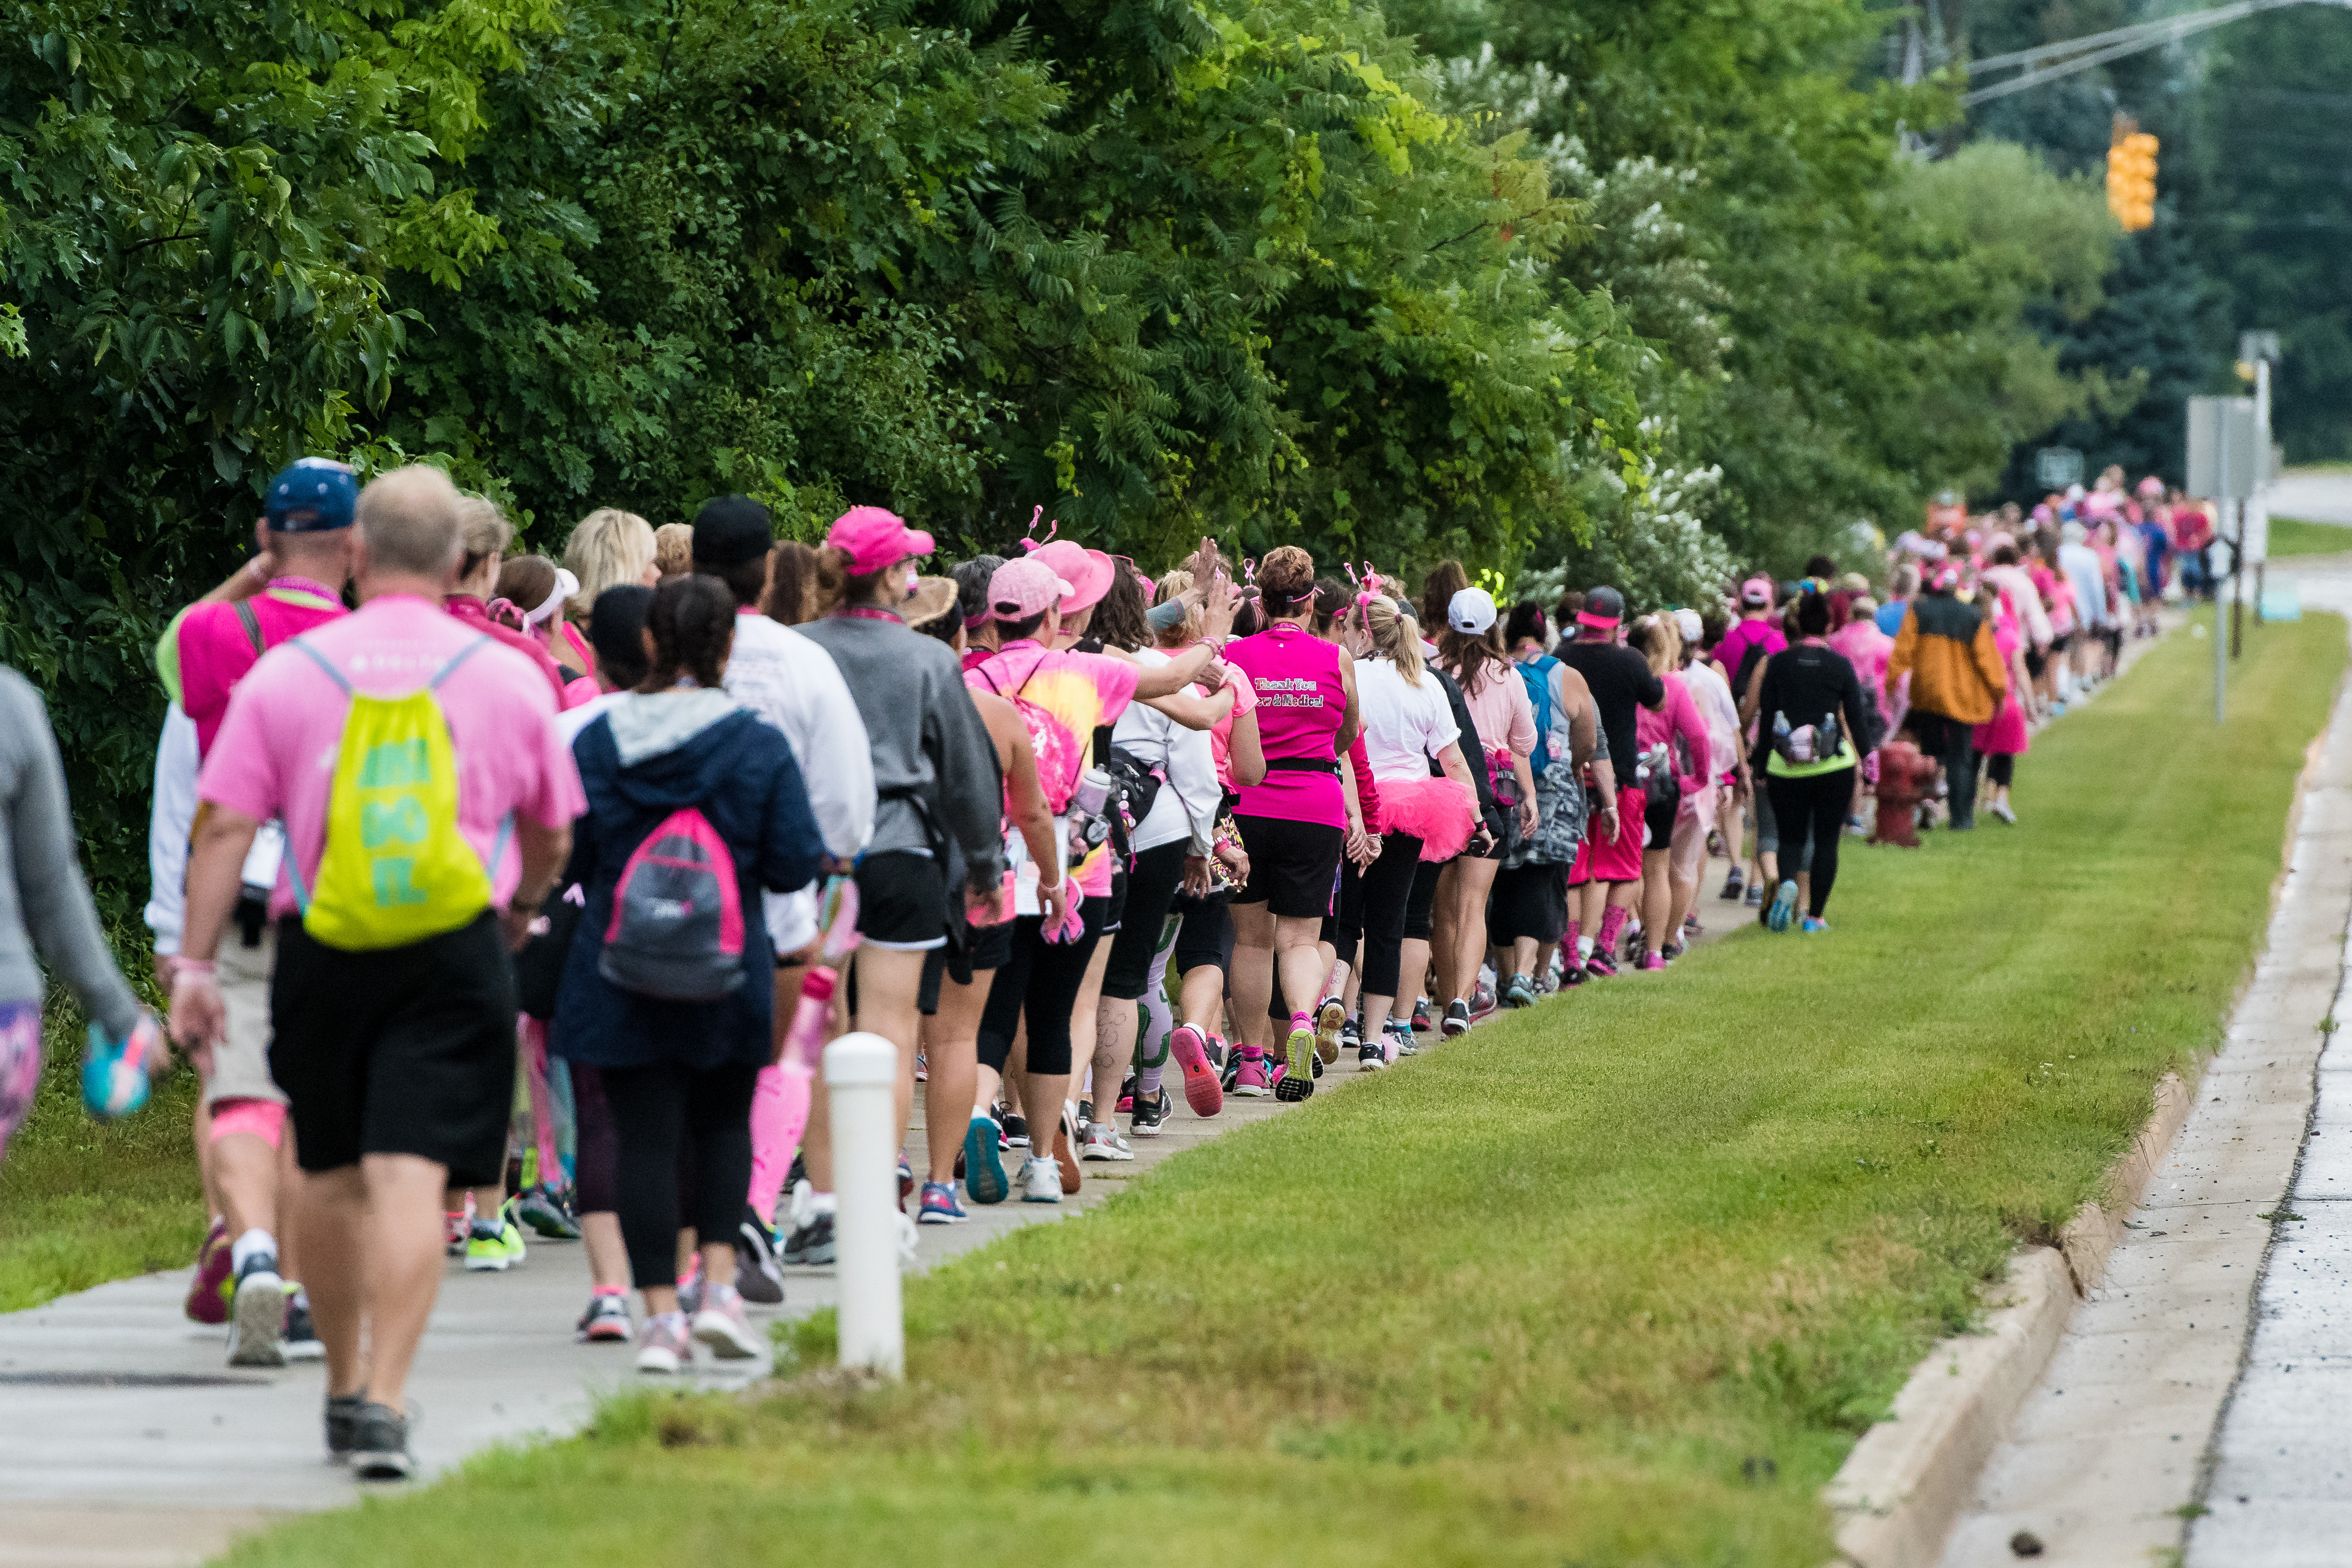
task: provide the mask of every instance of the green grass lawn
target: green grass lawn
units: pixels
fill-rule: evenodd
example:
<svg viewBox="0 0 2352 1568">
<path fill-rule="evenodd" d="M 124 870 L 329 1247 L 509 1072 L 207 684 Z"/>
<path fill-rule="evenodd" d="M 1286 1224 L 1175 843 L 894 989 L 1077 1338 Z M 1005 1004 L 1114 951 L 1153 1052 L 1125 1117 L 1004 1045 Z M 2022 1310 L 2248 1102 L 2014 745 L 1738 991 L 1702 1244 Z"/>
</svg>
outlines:
<svg viewBox="0 0 2352 1568">
<path fill-rule="evenodd" d="M 2263 930 L 2294 781 L 2346 664 L 2344 622 L 2250 626 L 2224 735 L 2206 733 L 2207 644 L 2173 637 L 2117 687 L 2039 740 L 2019 770 L 2021 826 L 1934 834 L 1921 851 L 1848 847 L 1826 938 L 1743 930 L 1662 975 L 1604 982 L 1175 1159 L 1080 1223 L 1027 1229 L 909 1285 L 907 1384 L 864 1392 L 818 1370 L 755 1399 L 627 1397 L 582 1439 L 488 1456 L 419 1494 L 289 1524 L 230 1553 L 236 1565 L 533 1560 L 577 1565 L 804 1560 L 844 1565 L 1069 1560 L 1091 1548 L 1150 1564 L 1820 1564 L 1832 1553 L 1819 1490 L 1932 1340 L 1973 1321 L 1977 1289 L 2020 1239 L 2050 1239 L 2143 1122 L 2156 1078 L 2210 1049 Z M 819 1368 L 830 1327 L 819 1319 L 796 1342 Z M 1738 920 L 1707 891 L 1705 919 Z"/>
<path fill-rule="evenodd" d="M 2352 527 L 2274 517 L 2269 521 L 2268 553 L 2271 559 L 2352 552 Z"/>
<path fill-rule="evenodd" d="M 127 1275 L 188 1265 L 203 1235 L 205 1216 L 189 1129 L 198 1081 L 184 1066 L 167 1079 L 144 1110 L 111 1127 L 93 1122 L 82 1110 L 79 1077 L 84 1023 L 71 1003 L 53 996 L 44 1021 L 48 1058 L 34 1109 L 0 1163 L 0 1310 L 16 1310 Z"/>
</svg>

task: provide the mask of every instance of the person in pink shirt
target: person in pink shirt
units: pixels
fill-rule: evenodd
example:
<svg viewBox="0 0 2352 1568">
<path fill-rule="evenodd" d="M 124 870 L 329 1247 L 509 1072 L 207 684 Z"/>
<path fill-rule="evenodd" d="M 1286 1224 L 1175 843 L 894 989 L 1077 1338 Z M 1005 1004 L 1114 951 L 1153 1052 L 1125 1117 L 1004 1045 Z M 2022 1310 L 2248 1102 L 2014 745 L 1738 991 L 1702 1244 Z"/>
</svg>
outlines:
<svg viewBox="0 0 2352 1568">
<path fill-rule="evenodd" d="M 459 511 L 464 544 L 458 580 L 444 600 L 444 608 L 460 621 L 524 656 L 542 674 L 561 710 L 575 700 L 567 691 L 567 677 L 545 647 L 535 638 L 489 617 L 487 602 L 496 595 L 505 551 L 513 537 L 511 525 L 497 503 L 480 496 L 461 496 Z M 578 702 L 594 700 L 594 691 L 580 693 Z"/>
<path fill-rule="evenodd" d="M 516 987 L 507 950 L 520 944 L 568 852 L 571 823 L 585 806 L 581 783 L 557 727 L 554 698 L 532 666 L 440 610 L 461 563 L 459 495 L 437 469 L 415 466 L 380 477 L 359 496 L 352 557 L 361 610 L 269 651 L 238 686 L 198 784 L 203 814 L 189 860 L 187 911 L 170 1009 L 173 1037 L 191 1049 L 219 1037 L 225 1016 L 214 957 L 237 897 L 242 864 L 261 822 L 285 823 L 287 853 L 268 907 L 278 934 L 269 1065 L 289 1101 L 305 1181 L 296 1218 L 327 1368 L 326 1445 L 364 1480 L 412 1475 L 404 1383 L 444 1269 L 440 1205 L 445 1189 L 501 1181 L 516 1058 Z M 429 690 L 440 727 L 348 759 L 341 755 L 357 694 L 371 698 L 371 723 L 391 726 L 380 704 Z M 371 826 L 348 838 L 329 826 L 331 808 Z M 411 939 L 370 946 L 367 931 L 382 929 Z M 426 917 L 441 930 L 412 937 Z"/>
<path fill-rule="evenodd" d="M 1628 642 L 1645 658 L 1665 689 L 1665 700 L 1657 710 L 1638 704 L 1634 714 L 1637 753 L 1632 771 L 1644 787 L 1646 836 L 1643 849 L 1642 924 L 1644 951 L 1637 967 L 1644 971 L 1664 970 L 1665 942 L 1679 936 L 1674 914 L 1679 890 L 1685 909 L 1697 889 L 1696 875 L 1685 890 L 1674 887 L 1670 863 L 1673 842 L 1683 800 L 1695 799 L 1710 786 L 1713 739 L 1678 670 L 1681 647 L 1679 628 L 1670 612 L 1643 616 L 1634 626 Z"/>
<path fill-rule="evenodd" d="M 2024 642 L 2011 595 L 2003 591 L 1993 603 L 1996 644 L 2002 662 L 2010 668 L 2011 678 L 2007 695 L 1991 722 L 1975 726 L 1972 743 L 1986 758 L 1986 778 L 1993 797 L 1987 808 L 1996 818 L 2014 826 L 2017 817 L 2010 798 L 2016 758 L 2030 749 L 2030 730 L 2020 697 L 2027 683 L 2022 650 Z"/>
<path fill-rule="evenodd" d="M 1469 994 L 1477 985 L 1480 961 L 1486 948 L 1486 905 L 1501 863 L 1512 847 L 1535 832 L 1537 818 L 1535 780 L 1530 760 L 1537 742 L 1532 700 L 1502 646 L 1496 603 L 1482 588 L 1464 587 L 1452 595 L 1446 606 L 1446 629 L 1439 635 L 1439 666 L 1457 682 L 1475 731 L 1475 752 L 1465 750 L 1465 760 L 1485 771 L 1505 818 L 1503 837 L 1482 850 L 1469 848 L 1449 861 L 1441 872 L 1433 913 L 1432 946 L 1440 998 L 1449 1016 L 1469 1017 Z"/>
</svg>

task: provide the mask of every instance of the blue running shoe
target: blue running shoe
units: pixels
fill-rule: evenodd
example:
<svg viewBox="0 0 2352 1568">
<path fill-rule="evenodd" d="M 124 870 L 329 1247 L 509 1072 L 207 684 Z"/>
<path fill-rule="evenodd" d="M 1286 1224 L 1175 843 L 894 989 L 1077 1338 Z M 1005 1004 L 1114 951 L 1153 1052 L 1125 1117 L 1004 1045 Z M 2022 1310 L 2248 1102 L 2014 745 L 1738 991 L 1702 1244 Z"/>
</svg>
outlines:
<svg viewBox="0 0 2352 1568">
<path fill-rule="evenodd" d="M 1784 879 L 1779 886 L 1767 914 L 1766 924 L 1773 932 L 1785 932 L 1789 928 L 1798 895 L 1797 884 L 1791 879 Z"/>
<path fill-rule="evenodd" d="M 958 1202 L 951 1184 L 927 1182 L 922 1186 L 918 1223 L 924 1225 L 950 1225 L 967 1222 L 970 1216 Z"/>
<path fill-rule="evenodd" d="M 965 1190 L 968 1196 L 976 1204 L 992 1205 L 1002 1203 L 1009 1195 L 1010 1184 L 1001 1156 L 1001 1130 L 994 1119 L 984 1115 L 971 1118 L 964 1144 Z"/>
<path fill-rule="evenodd" d="M 143 1107 L 150 1095 L 150 1073 L 162 1063 L 164 1048 L 158 1025 L 143 1012 L 129 1034 L 121 1040 L 112 1039 L 102 1026 L 94 1022 L 89 1026 L 81 1086 L 87 1111 L 95 1119 L 107 1122 L 132 1113 Z"/>
</svg>

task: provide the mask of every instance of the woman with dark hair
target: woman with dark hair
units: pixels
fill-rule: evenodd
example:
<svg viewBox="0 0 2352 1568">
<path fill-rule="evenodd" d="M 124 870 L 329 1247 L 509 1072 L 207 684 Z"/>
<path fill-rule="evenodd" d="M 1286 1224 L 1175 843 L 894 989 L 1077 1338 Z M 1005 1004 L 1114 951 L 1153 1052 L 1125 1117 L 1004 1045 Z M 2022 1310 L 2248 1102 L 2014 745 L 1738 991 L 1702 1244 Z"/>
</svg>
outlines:
<svg viewBox="0 0 2352 1568">
<path fill-rule="evenodd" d="M 736 704 L 721 688 L 736 616 L 732 595 L 719 582 L 694 575 L 662 584 L 646 613 L 648 670 L 629 698 L 600 713 L 573 743 L 590 809 L 576 824 L 568 880 L 583 887 L 587 903 L 561 982 L 552 1037 L 562 1058 L 597 1068 L 616 1141 L 615 1194 L 631 1272 L 648 1316 L 636 1366 L 650 1374 L 682 1371 L 698 1341 L 722 1359 L 752 1359 L 761 1352 L 737 1288 L 734 1237 L 751 1177 L 750 1110 L 756 1076 L 771 1057 L 772 952 L 756 889 L 787 892 L 808 884 L 821 865 L 824 847 L 785 736 Z M 651 843 L 713 834 L 728 858 L 705 872 L 723 909 L 733 888 L 741 930 L 731 949 L 724 921 L 712 927 L 707 952 L 659 921 L 675 901 L 638 890 Z M 690 1326 L 677 1296 L 677 1244 L 682 1217 L 698 1236 L 706 1282 Z M 690 1136 L 695 1153 L 681 1208 L 680 1151 Z"/>
<path fill-rule="evenodd" d="M 1466 570 L 1459 559 L 1446 558 L 1437 563 L 1425 576 L 1419 608 L 1418 620 L 1425 634 L 1429 628 L 1443 628 L 1447 626 L 1449 610 L 1455 595 L 1470 586 Z"/>
<path fill-rule="evenodd" d="M 1786 931 L 1801 889 L 1808 903 L 1801 930 L 1812 934 L 1827 931 L 1822 916 L 1835 879 L 1841 836 L 1859 756 L 1855 736 L 1864 736 L 1862 693 L 1851 662 L 1827 645 L 1831 609 L 1824 595 L 1809 589 L 1792 607 L 1796 638 L 1789 648 L 1768 657 L 1759 677 L 1757 736 L 1750 766 L 1769 793 L 1780 837 L 1780 882 L 1764 920 L 1773 931 Z"/>
<path fill-rule="evenodd" d="M 997 624 L 991 612 L 988 601 L 988 586 L 996 570 L 1006 563 L 1004 557 L 985 553 L 954 566 L 948 574 L 957 586 L 959 608 L 966 642 L 958 654 L 962 668 L 967 671 L 994 653 L 998 646 Z"/>
<path fill-rule="evenodd" d="M 771 552 L 767 586 L 761 606 L 771 618 L 787 626 L 799 626 L 813 618 L 819 562 L 817 550 L 803 542 L 788 540 L 776 542 Z"/>
<path fill-rule="evenodd" d="M 1249 860 L 1249 879 L 1232 900 L 1236 947 L 1232 975 L 1234 1008 L 1249 1035 L 1234 1088 L 1238 1096 L 1265 1095 L 1268 1087 L 1265 1063 L 1269 1006 L 1277 993 L 1289 1016 L 1283 1075 L 1272 1091 L 1284 1101 L 1311 1096 L 1316 1043 L 1314 1018 L 1328 970 L 1318 947 L 1323 920 L 1330 911 L 1349 817 L 1339 759 L 1352 747 L 1360 727 L 1352 663 L 1345 650 L 1311 634 L 1317 595 L 1313 559 L 1304 549 L 1285 545 L 1268 552 L 1256 570 L 1268 629 L 1226 644 L 1225 660 L 1255 685 L 1260 741 L 1269 771 L 1262 784 L 1242 788 L 1235 817 Z"/>
<path fill-rule="evenodd" d="M 577 579 L 545 556 L 531 554 L 507 559 L 500 567 L 495 588 L 496 600 L 505 602 L 500 622 L 526 634 L 544 647 L 564 672 L 572 701 L 589 701 L 597 694 L 593 676 L 593 657 L 586 637 L 565 618 L 566 605 L 578 591 Z M 587 683 L 575 695 L 571 692 L 574 682 Z"/>
</svg>

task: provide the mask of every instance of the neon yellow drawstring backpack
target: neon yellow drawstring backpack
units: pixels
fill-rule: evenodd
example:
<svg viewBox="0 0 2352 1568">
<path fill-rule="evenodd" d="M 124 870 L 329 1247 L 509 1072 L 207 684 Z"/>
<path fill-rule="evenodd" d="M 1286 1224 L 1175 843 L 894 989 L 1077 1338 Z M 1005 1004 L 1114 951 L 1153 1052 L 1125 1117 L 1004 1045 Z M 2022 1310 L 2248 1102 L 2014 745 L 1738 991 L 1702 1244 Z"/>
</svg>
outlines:
<svg viewBox="0 0 2352 1568">
<path fill-rule="evenodd" d="M 455 653 L 423 688 L 394 698 L 361 693 L 305 638 L 291 639 L 344 691 L 349 704 L 331 786 L 323 849 L 312 887 L 306 889 L 291 847 L 286 863 L 306 932 L 326 946 L 362 952 L 404 946 L 461 928 L 481 915 L 493 900 L 492 873 L 503 854 L 512 820 L 502 823 L 488 869 L 459 830 L 457 769 L 448 724 L 434 693 L 466 659 L 493 639 L 485 634 Z"/>
</svg>

